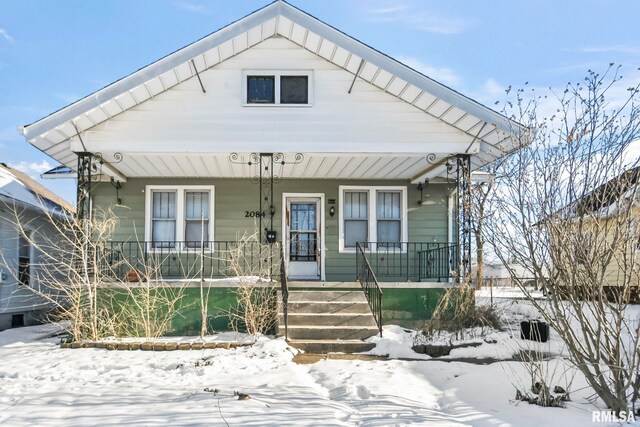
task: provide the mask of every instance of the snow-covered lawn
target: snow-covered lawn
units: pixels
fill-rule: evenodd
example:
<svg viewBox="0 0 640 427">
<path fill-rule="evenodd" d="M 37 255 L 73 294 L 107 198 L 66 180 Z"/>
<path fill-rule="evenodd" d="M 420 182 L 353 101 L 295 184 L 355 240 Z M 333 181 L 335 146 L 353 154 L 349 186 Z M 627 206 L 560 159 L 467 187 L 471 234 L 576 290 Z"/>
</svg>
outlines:
<svg viewBox="0 0 640 427">
<path fill-rule="evenodd" d="M 58 325 L 46 325 L 0 332 L 0 425 L 75 426 L 98 425 L 232 425 L 423 425 L 520 426 L 561 425 L 565 427 L 590 425 L 593 407 L 586 399 L 590 394 L 579 375 L 573 380 L 571 396 L 573 400 L 565 409 L 537 407 L 514 401 L 514 382 L 528 382 L 524 367 L 520 362 L 502 362 L 485 365 L 441 360 L 397 360 L 379 361 L 357 360 L 322 360 L 314 364 L 300 365 L 292 361 L 295 351 L 287 346 L 283 339 L 260 338 L 254 346 L 227 350 L 220 349 L 160 352 L 140 351 L 112 351 L 101 349 L 63 349 L 58 346 L 60 338 L 51 337 Z M 398 357 L 421 357 L 410 351 L 411 335 L 398 327 L 388 326 L 374 353 L 387 351 Z M 497 344 L 485 344 L 477 348 L 454 350 L 450 358 L 483 355 L 501 356 L 518 346 L 508 333 L 497 333 Z M 252 399 L 238 401 L 233 391 L 248 393 Z M 220 393 L 205 392 L 204 388 L 219 389 Z M 208 340 L 231 338 L 227 335 Z"/>
</svg>

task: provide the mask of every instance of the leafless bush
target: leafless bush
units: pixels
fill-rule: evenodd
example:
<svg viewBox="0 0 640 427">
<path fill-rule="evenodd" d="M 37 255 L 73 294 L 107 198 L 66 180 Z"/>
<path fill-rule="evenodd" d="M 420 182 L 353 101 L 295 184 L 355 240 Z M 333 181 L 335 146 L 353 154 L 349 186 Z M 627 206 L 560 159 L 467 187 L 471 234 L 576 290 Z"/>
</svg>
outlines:
<svg viewBox="0 0 640 427">
<path fill-rule="evenodd" d="M 235 246 L 224 255 L 233 279 L 238 280 L 238 285 L 235 289 L 237 305 L 226 313 L 230 319 L 232 327 L 235 331 L 243 330 L 252 335 L 263 334 L 273 328 L 277 320 L 277 312 L 276 291 L 271 278 L 275 272 L 279 272 L 280 258 L 280 246 L 276 244 L 265 244 L 259 241 L 257 232 L 250 234 L 244 234 L 237 242 Z"/>
<path fill-rule="evenodd" d="M 414 340 L 416 344 L 435 340 L 444 336 L 451 340 L 459 340 L 484 336 L 488 331 L 499 329 L 500 325 L 500 316 L 496 307 L 488 305 L 478 305 L 475 300 L 475 290 L 466 285 L 460 287 L 447 289 L 440 298 L 430 319 L 426 321 Z"/>
<path fill-rule="evenodd" d="M 34 229 L 33 224 L 26 220 L 23 211 L 14 208 L 14 223 L 20 234 L 38 255 L 37 260 L 31 267 L 32 279 L 26 289 L 48 302 L 54 308 L 50 321 L 68 321 L 70 334 L 74 340 L 97 340 L 112 336 L 142 336 L 155 338 L 169 331 L 171 319 L 175 316 L 178 302 L 182 299 L 184 289 L 164 287 L 161 272 L 161 260 L 150 257 L 132 263 L 121 251 L 109 245 L 112 236 L 118 225 L 118 218 L 110 211 L 96 211 L 91 219 L 77 219 L 70 214 L 62 215 L 47 213 L 46 222 L 52 226 L 46 229 L 38 228 Z M 18 271 L 12 272 L 17 279 Z"/>
<path fill-rule="evenodd" d="M 612 103 L 606 98 L 619 84 L 618 69 L 611 67 L 603 76 L 592 71 L 581 83 L 568 85 L 562 93 L 549 95 L 557 100 L 557 108 L 552 117 L 541 117 L 540 106 L 547 97 L 534 97 L 520 89 L 506 111 L 515 120 L 525 125 L 528 131 L 514 130 L 521 149 L 508 158 L 496 180 L 496 187 L 485 225 L 485 237 L 510 273 L 514 282 L 565 343 L 572 361 L 605 404 L 614 411 L 627 411 L 634 397 L 634 385 L 638 383 L 640 323 L 628 309 L 629 297 L 636 293 L 640 281 L 638 262 L 638 192 L 639 176 L 638 161 L 628 157 L 629 145 L 640 136 L 640 99 L 638 86 L 630 88 L 626 98 Z M 535 287 L 545 289 L 551 296 L 547 304 L 532 297 L 520 273 L 511 268 L 513 264 L 523 267 L 533 279 Z"/>
</svg>

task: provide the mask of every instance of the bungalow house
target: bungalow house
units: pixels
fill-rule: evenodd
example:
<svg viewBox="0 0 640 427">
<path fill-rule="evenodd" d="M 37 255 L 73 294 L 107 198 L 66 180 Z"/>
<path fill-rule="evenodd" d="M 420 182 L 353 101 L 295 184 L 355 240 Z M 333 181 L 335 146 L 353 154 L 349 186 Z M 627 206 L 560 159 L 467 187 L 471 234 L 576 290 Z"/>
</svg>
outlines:
<svg viewBox="0 0 640 427">
<path fill-rule="evenodd" d="M 632 166 L 600 185 L 556 215 L 563 220 L 556 222 L 555 233 L 551 233 L 551 246 L 556 257 L 563 256 L 574 262 L 579 268 L 575 281 L 568 283 L 584 288 L 585 298 L 595 298 L 602 291 L 611 299 L 616 299 L 622 296 L 635 302 L 640 302 L 640 166 Z M 558 243 L 560 239 L 568 240 L 572 244 Z"/>
<path fill-rule="evenodd" d="M 43 263 L 43 257 L 37 246 L 59 236 L 59 229 L 52 224 L 59 216 L 70 215 L 75 209 L 65 201 L 23 173 L 3 163 L 0 163 L 0 330 L 14 327 L 31 325 L 44 320 L 46 312 L 53 306 L 40 292 L 45 290 L 37 270 Z"/>
<path fill-rule="evenodd" d="M 294 301 L 360 298 L 364 286 L 375 321 L 365 334 L 373 335 L 384 322 L 413 323 L 425 318 L 443 288 L 459 281 L 470 270 L 469 205 L 469 173 L 516 149 L 514 134 L 523 130 L 518 124 L 336 29 L 284 1 L 277 1 L 159 60 L 34 123 L 18 128 L 27 141 L 76 173 L 78 185 L 78 215 L 86 217 L 97 208 L 112 207 L 121 220 L 113 245 L 129 259 L 155 254 L 171 254 L 171 259 L 184 259 L 201 248 L 212 253 L 226 247 L 244 232 L 258 228 L 262 242 L 280 242 L 284 250 L 284 272 L 289 298 L 289 337 L 297 335 L 296 325 L 334 325 L 329 335 L 338 336 L 339 322 L 296 314 Z M 209 279 L 225 276 L 215 264 L 204 273 Z M 163 276 L 181 279 L 168 262 Z M 231 286 L 223 281 L 208 281 L 211 287 Z M 309 290 L 332 290 L 320 294 Z M 337 307 L 326 305 L 327 313 Z"/>
</svg>

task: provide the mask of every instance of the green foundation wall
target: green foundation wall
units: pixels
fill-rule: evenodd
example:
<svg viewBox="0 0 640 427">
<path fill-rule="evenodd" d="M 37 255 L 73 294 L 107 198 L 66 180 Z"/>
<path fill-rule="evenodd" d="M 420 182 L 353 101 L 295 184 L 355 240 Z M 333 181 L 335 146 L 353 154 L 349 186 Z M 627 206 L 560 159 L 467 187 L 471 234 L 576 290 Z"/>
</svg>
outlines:
<svg viewBox="0 0 640 427">
<path fill-rule="evenodd" d="M 394 324 L 409 328 L 417 328 L 423 325 L 425 321 L 431 317 L 441 296 L 446 290 L 442 288 L 423 288 L 399 289 L 383 288 L 383 325 Z"/>
<path fill-rule="evenodd" d="M 383 292 L 383 325 L 394 324 L 409 328 L 418 328 L 431 316 L 439 299 L 446 289 L 440 288 L 395 289 L 385 288 Z M 177 313 L 173 318 L 167 336 L 198 336 L 201 328 L 200 297 L 200 288 L 184 288 L 182 298 L 179 303 Z M 208 333 L 231 330 L 230 320 L 227 313 L 237 305 L 235 290 L 238 288 L 226 287 L 204 289 L 207 296 L 208 306 L 207 320 L 208 324 Z M 111 298 L 115 297 L 117 304 L 125 304 L 132 305 L 132 301 L 129 295 L 123 291 L 109 290 L 104 295 Z M 168 288 L 170 292 L 176 292 L 174 288 Z"/>
</svg>

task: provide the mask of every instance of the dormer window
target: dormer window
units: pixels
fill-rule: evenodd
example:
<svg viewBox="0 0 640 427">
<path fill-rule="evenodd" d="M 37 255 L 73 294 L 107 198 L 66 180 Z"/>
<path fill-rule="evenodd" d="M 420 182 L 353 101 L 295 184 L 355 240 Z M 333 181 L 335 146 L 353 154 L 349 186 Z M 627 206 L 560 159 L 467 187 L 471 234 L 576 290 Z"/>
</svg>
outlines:
<svg viewBox="0 0 640 427">
<path fill-rule="evenodd" d="M 269 71 L 261 70 L 257 71 L 244 71 L 244 106 L 310 106 L 312 103 L 312 93 L 311 89 L 312 81 L 312 73 L 309 71 L 298 71 L 294 70 L 278 71 Z"/>
</svg>

